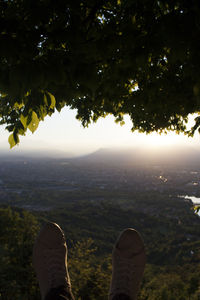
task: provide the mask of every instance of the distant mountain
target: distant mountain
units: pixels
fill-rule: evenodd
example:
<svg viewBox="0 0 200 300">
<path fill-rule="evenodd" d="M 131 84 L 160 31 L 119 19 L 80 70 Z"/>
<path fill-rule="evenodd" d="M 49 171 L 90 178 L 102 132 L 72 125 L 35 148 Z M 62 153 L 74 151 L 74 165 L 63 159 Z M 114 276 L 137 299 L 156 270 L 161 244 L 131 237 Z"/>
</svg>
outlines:
<svg viewBox="0 0 200 300">
<path fill-rule="evenodd" d="M 86 160 L 103 161 L 115 161 L 117 160 L 122 161 L 126 161 L 132 159 L 136 159 L 139 155 L 140 157 L 140 153 L 139 149 L 135 148 L 136 149 L 127 149 L 123 150 L 119 149 L 106 149 L 102 148 L 88 155 L 85 155 L 85 156 L 81 158 Z"/>
<path fill-rule="evenodd" d="M 200 151 L 193 148 L 187 147 L 171 147 L 162 147 L 152 149 L 145 147 L 139 147 L 124 149 L 109 149 L 103 148 L 96 151 L 90 154 L 78 157 L 70 153 L 62 151 L 41 150 L 39 151 L 0 151 L 0 160 L 10 160 L 8 161 L 16 160 L 20 161 L 26 159 L 43 159 L 41 160 L 48 159 L 69 160 L 78 163 L 91 164 L 95 163 L 102 164 L 102 166 L 109 165 L 124 165 L 128 166 L 141 165 L 181 165 L 181 166 L 190 164 L 195 165 L 200 165 Z"/>
<path fill-rule="evenodd" d="M 93 153 L 80 158 L 79 159 L 89 162 L 110 163 L 116 163 L 133 165 L 148 164 L 200 164 L 200 151 L 193 148 L 187 147 L 171 147 L 166 147 L 154 149 L 143 148 L 123 149 L 100 149 Z"/>
<path fill-rule="evenodd" d="M 45 149 L 40 149 L 42 150 L 38 150 L 34 151 L 35 150 L 27 151 L 17 151 L 10 150 L 4 151 L 6 150 L 0 150 L 0 159 L 6 159 L 4 158 L 11 160 L 29 158 L 38 159 L 42 158 L 40 159 L 48 158 L 46 159 L 53 158 L 72 158 L 74 157 L 73 153 L 70 153 L 62 151 L 56 151 Z"/>
</svg>

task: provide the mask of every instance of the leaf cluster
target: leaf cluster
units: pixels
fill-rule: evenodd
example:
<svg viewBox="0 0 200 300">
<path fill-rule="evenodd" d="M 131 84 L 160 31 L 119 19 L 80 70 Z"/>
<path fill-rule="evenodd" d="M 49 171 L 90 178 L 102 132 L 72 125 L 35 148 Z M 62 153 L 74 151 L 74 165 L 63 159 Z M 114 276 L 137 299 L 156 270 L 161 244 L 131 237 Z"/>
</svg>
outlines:
<svg viewBox="0 0 200 300">
<path fill-rule="evenodd" d="M 108 1 L 102 0 L 94 1 L 60 0 L 56 1 L 48 0 L 1 0 L 0 8 L 0 124 L 6 124 L 8 129 L 12 134 L 9 139 L 10 147 L 19 142 L 19 134 L 25 134 L 27 127 L 33 132 L 46 115 L 50 115 L 56 110 L 60 111 L 65 105 L 77 111 L 77 117 L 85 127 L 91 122 L 110 114 L 114 115 L 117 122 L 123 123 L 123 116 L 128 113 L 133 123 L 132 131 L 137 130 L 148 133 L 153 131 L 164 132 L 171 130 L 191 135 L 199 128 L 199 119 L 196 120 L 196 124 L 189 132 L 186 126 L 189 114 L 199 112 L 200 94 L 200 57 L 199 46 L 200 24 L 200 7 L 197 1 L 171 0 L 135 0 Z"/>
<path fill-rule="evenodd" d="M 36 218 L 31 214 L 26 211 L 17 212 L 16 210 L 9 208 L 2 208 L 1 206 L 0 211 L 1 220 L 0 218 L 0 287 L 0 299 L 8 300 L 13 298 L 25 300 L 33 298 L 37 300 L 40 299 L 35 276 L 32 265 L 32 252 L 33 244 L 39 228 Z"/>
</svg>

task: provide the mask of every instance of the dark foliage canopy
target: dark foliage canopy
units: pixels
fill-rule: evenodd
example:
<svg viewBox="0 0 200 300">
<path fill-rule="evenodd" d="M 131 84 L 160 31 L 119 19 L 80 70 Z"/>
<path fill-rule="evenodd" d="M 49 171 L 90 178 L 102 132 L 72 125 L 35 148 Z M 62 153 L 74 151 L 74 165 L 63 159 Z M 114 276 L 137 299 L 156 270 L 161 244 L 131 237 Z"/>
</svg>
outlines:
<svg viewBox="0 0 200 300">
<path fill-rule="evenodd" d="M 200 117 L 196 117 L 196 125 L 188 132 L 185 125 L 189 113 L 198 113 L 200 109 L 200 5 L 198 0 L 98 0 L 94 1 L 62 0 L 0 0 L 0 124 L 7 124 L 7 129 L 12 133 L 9 138 L 11 147 L 19 141 L 19 134 L 25 134 L 28 127 L 33 133 L 40 122 L 47 115 L 51 115 L 55 110 L 59 111 L 66 106 L 77 110 L 77 117 L 85 127 L 92 121 L 111 113 L 117 120 L 123 124 L 123 114 L 129 114 L 133 123 L 133 130 L 144 132 L 173 130 L 191 135 L 200 127 Z"/>
</svg>

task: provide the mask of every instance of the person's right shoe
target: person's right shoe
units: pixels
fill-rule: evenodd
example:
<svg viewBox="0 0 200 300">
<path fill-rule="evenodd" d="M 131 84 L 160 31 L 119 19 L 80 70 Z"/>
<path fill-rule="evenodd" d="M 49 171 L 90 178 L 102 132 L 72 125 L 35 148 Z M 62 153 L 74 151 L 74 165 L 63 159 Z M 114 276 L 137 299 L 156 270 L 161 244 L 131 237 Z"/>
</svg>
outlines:
<svg viewBox="0 0 200 300">
<path fill-rule="evenodd" d="M 146 259 L 143 241 L 138 232 L 134 229 L 128 228 L 122 232 L 117 241 L 114 247 L 112 257 L 112 277 L 109 294 L 109 300 L 120 299 L 125 299 L 127 295 L 127 299 L 134 300 L 136 299 L 139 291 L 140 285 L 143 275 Z"/>
</svg>

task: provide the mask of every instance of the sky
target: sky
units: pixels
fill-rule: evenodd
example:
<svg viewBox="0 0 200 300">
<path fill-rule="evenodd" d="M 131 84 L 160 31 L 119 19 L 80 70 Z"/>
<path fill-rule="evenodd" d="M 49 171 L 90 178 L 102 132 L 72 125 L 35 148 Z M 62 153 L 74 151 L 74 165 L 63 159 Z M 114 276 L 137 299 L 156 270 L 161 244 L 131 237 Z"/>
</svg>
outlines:
<svg viewBox="0 0 200 300">
<path fill-rule="evenodd" d="M 188 146 L 200 149 L 200 135 L 198 134 L 193 138 L 189 138 L 183 135 L 177 135 L 174 133 L 170 133 L 166 135 L 159 135 L 155 133 L 149 135 L 136 133 L 131 133 L 131 122 L 128 116 L 125 117 L 125 125 L 121 126 L 115 123 L 113 117 L 111 116 L 98 120 L 97 123 L 92 124 L 87 128 L 83 128 L 80 122 L 75 118 L 76 112 L 65 108 L 59 113 L 57 112 L 40 123 L 37 130 L 33 135 L 31 132 L 27 133 L 25 137 L 20 137 L 20 145 L 17 146 L 10 150 L 8 142 L 9 131 L 8 133 L 2 125 L 0 128 L 0 150 L 4 150 L 8 153 L 18 153 L 22 151 L 36 151 L 40 150 L 55 153 L 60 152 L 67 155 L 81 155 L 94 152 L 101 148 L 126 148 L 143 147 L 151 149 L 169 146 Z"/>
</svg>

